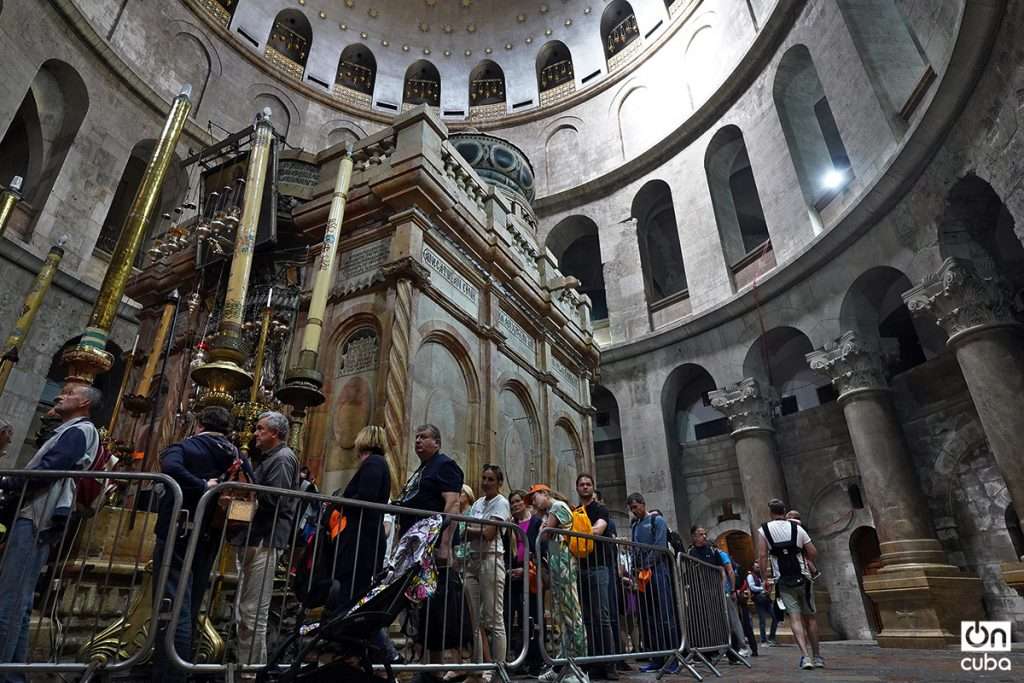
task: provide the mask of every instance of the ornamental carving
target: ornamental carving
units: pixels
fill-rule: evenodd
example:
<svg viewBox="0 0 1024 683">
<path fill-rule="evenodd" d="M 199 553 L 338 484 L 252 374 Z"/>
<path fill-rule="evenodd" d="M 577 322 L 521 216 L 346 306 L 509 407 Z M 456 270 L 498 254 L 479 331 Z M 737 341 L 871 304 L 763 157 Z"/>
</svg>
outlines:
<svg viewBox="0 0 1024 683">
<path fill-rule="evenodd" d="M 952 340 L 956 336 L 976 328 L 1015 322 L 1009 304 L 1010 298 L 1003 284 L 995 279 L 981 276 L 969 260 L 952 257 L 945 260 L 937 272 L 925 278 L 921 284 L 902 294 L 903 299 L 913 316 L 932 316 Z"/>
<path fill-rule="evenodd" d="M 867 340 L 854 331 L 847 331 L 836 340 L 805 356 L 811 369 L 830 378 L 841 399 L 850 392 L 869 390 L 888 390 L 888 385 L 885 358 L 894 351 L 888 343 L 896 340 Z"/>
<path fill-rule="evenodd" d="M 773 431 L 774 406 L 776 401 L 773 389 L 762 390 L 757 379 L 747 378 L 709 393 L 711 405 L 728 417 L 734 436 L 741 432 L 751 430 L 764 430 Z"/>
</svg>

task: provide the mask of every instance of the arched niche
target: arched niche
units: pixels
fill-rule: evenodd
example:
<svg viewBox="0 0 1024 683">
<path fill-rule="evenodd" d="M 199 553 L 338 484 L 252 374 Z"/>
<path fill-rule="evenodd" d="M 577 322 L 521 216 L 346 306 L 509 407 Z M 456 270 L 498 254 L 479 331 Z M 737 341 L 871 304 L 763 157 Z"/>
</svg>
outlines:
<svg viewBox="0 0 1024 683">
<path fill-rule="evenodd" d="M 580 291 L 590 297 L 592 303 L 591 316 L 592 320 L 603 320 L 608 318 L 608 310 L 598 230 L 597 225 L 588 217 L 576 215 L 565 218 L 556 225 L 547 236 L 545 246 L 554 254 L 559 266 L 559 270 L 565 275 L 575 277 L 581 281 Z"/>
<path fill-rule="evenodd" d="M 855 529 L 850 535 L 849 546 L 858 583 L 859 591 L 862 599 L 869 628 L 873 634 L 878 633 L 881 629 L 881 619 L 877 607 L 864 591 L 863 582 L 865 577 L 877 574 L 882 567 L 881 554 L 877 532 L 873 527 L 862 526 Z"/>
<path fill-rule="evenodd" d="M 467 351 L 460 343 L 443 334 L 430 334 L 420 345 L 411 363 L 412 397 L 410 416 L 410 430 L 421 424 L 433 424 L 441 430 L 442 450 L 458 462 L 470 481 L 477 473 L 478 463 L 474 462 L 475 452 L 474 444 L 479 442 L 477 435 L 479 396 L 476 375 Z M 419 464 L 414 452 L 406 455 L 408 472 L 414 471 Z M 413 443 L 414 435 L 412 430 L 409 435 L 409 443 Z"/>
<path fill-rule="evenodd" d="M 756 339 L 747 352 L 743 365 L 743 377 L 754 377 L 764 386 L 773 386 L 781 399 L 781 413 L 785 415 L 816 406 L 834 399 L 834 392 L 829 378 L 812 370 L 806 361 L 806 355 L 814 349 L 811 340 L 801 331 L 792 327 L 776 327 L 767 331 Z"/>
<path fill-rule="evenodd" d="M 631 43 L 640 37 L 640 33 L 632 6 L 625 0 L 613 0 L 603 11 L 600 24 L 600 28 L 604 50 L 609 70 L 613 69 L 612 57 L 621 52 Z"/>
<path fill-rule="evenodd" d="M 332 352 L 329 356 L 330 375 L 323 388 L 328 398 L 328 425 L 323 468 L 323 490 L 329 492 L 343 487 L 358 468 L 358 456 L 354 448 L 355 439 L 359 431 L 368 424 L 380 421 L 377 403 L 378 381 L 381 356 L 379 331 L 375 319 L 362 314 L 330 341 Z M 399 476 L 399 469 L 395 466 L 404 456 L 387 453 L 393 479 Z"/>
<path fill-rule="evenodd" d="M 483 60 L 470 72 L 469 87 L 469 100 L 470 106 L 479 106 L 497 104 L 506 102 L 505 75 L 501 67 L 492 60 Z"/>
<path fill-rule="evenodd" d="M 540 434 L 536 411 L 528 390 L 524 385 L 516 381 L 509 381 L 504 384 L 498 396 L 498 420 L 497 441 L 498 463 L 503 469 L 505 474 L 506 490 L 527 489 L 545 476 L 540 469 Z"/>
<path fill-rule="evenodd" d="M 419 60 L 408 67 L 404 79 L 403 104 L 414 105 L 424 104 L 435 107 L 440 107 L 441 81 L 437 68 L 430 62 L 426 60 Z"/>
<path fill-rule="evenodd" d="M 563 42 L 555 40 L 545 44 L 538 53 L 536 60 L 536 68 L 538 88 L 539 92 L 543 93 L 566 83 L 574 83 L 574 73 L 571 53 L 569 49 Z"/>
<path fill-rule="evenodd" d="M 890 373 L 897 374 L 909 369 L 942 352 L 945 346 L 945 336 L 938 325 L 912 317 L 901 296 L 912 287 L 909 278 L 897 269 L 885 266 L 870 268 L 857 278 L 844 296 L 840 311 L 840 326 L 842 331 L 853 330 L 868 339 L 892 339 L 897 343 L 898 355 L 890 360 Z"/>
<path fill-rule="evenodd" d="M 713 22 L 716 16 L 714 12 L 706 12 L 699 17 L 700 26 L 694 31 L 686 45 L 684 56 L 685 71 L 687 80 L 686 84 L 690 98 L 691 108 L 696 109 L 713 93 L 721 70 L 713 66 L 716 54 L 719 49 L 720 40 L 717 34 L 717 27 Z"/>
<path fill-rule="evenodd" d="M 271 110 L 271 123 L 274 129 L 283 139 L 287 139 L 290 129 L 292 118 L 291 111 L 282 99 L 273 94 L 267 93 L 261 93 L 256 96 L 253 101 L 253 111 L 257 112 L 261 112 L 265 109 Z"/>
<path fill-rule="evenodd" d="M 350 45 L 344 49 L 340 57 L 336 78 L 336 84 L 364 94 L 372 96 L 375 83 L 377 68 L 377 63 L 374 55 L 370 49 L 361 43 Z"/>
<path fill-rule="evenodd" d="M 596 475 L 607 506 L 610 510 L 625 510 L 627 492 L 620 417 L 618 403 L 611 391 L 602 385 L 594 384 L 591 388 L 591 402 L 596 412 L 592 422 Z"/>
<path fill-rule="evenodd" d="M 732 274 L 734 287 L 741 284 L 739 275 L 759 254 L 771 252 L 771 241 L 760 197 L 741 130 L 737 126 L 729 125 L 716 132 L 710 142 L 705 155 L 705 169 L 724 256 Z"/>
<path fill-rule="evenodd" d="M 123 170 L 94 248 L 107 254 L 112 253 L 120 236 L 132 204 L 139 189 L 145 171 L 157 144 L 157 140 L 144 140 L 135 144 Z M 150 240 L 163 234 L 182 214 L 177 211 L 185 199 L 188 189 L 188 176 L 179 156 L 175 155 L 159 192 L 155 209 L 146 228 L 146 238 L 136 257 L 136 265 L 141 265 L 146 254 L 145 244 Z"/>
<path fill-rule="evenodd" d="M 185 31 L 180 31 L 173 38 L 169 52 L 169 62 L 168 66 L 171 73 L 170 81 L 175 84 L 187 84 L 192 85 L 190 117 L 197 118 L 210 78 L 212 70 L 211 58 L 206 46 L 197 36 Z"/>
<path fill-rule="evenodd" d="M 0 185 L 8 186 L 13 176 L 20 176 L 24 179 L 22 193 L 26 202 L 34 208 L 36 217 L 47 198 L 71 148 L 89 108 L 89 98 L 85 83 L 74 68 L 60 60 L 47 60 L 38 70 L 0 144 Z M 31 223 L 26 230 L 31 231 Z"/>
<path fill-rule="evenodd" d="M 548 192 L 552 192 L 571 186 L 579 174 L 579 164 L 584 151 L 581 141 L 579 129 L 575 123 L 565 122 L 558 124 L 546 137 L 544 155 Z"/>
<path fill-rule="evenodd" d="M 312 44 L 313 37 L 312 28 L 304 13 L 296 9 L 287 9 L 278 13 L 274 20 L 267 44 L 268 52 L 272 50 L 298 66 L 300 70 L 304 70 Z"/>
<path fill-rule="evenodd" d="M 583 466 L 583 457 L 582 445 L 575 427 L 568 418 L 560 418 L 555 425 L 551 440 L 552 447 L 553 487 L 571 501 L 576 499 L 575 481 Z"/>
<path fill-rule="evenodd" d="M 924 52 L 898 2 L 894 0 L 875 0 L 871 2 L 860 0 L 836 0 L 859 56 L 864 65 L 876 94 L 884 109 L 890 116 L 908 119 L 923 94 L 923 90 L 935 76 Z"/>
<path fill-rule="evenodd" d="M 786 52 L 780 61 L 773 85 L 774 102 L 780 119 L 790 155 L 793 161 L 802 193 L 809 208 L 820 211 L 853 179 L 851 163 L 809 49 L 803 45 L 795 45 Z"/>
<path fill-rule="evenodd" d="M 636 220 L 641 264 L 648 304 L 653 306 L 666 298 L 687 295 L 688 288 L 670 187 L 662 180 L 652 180 L 645 184 L 636 195 L 632 204 L 632 215 Z"/>
</svg>

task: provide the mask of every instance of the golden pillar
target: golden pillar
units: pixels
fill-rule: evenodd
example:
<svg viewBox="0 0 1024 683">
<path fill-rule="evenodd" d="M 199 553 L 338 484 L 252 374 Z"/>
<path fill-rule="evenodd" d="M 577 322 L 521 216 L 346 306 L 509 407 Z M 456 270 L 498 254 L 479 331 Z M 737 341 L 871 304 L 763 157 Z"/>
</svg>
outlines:
<svg viewBox="0 0 1024 683">
<path fill-rule="evenodd" d="M 191 107 L 191 86 L 185 85 L 175 99 L 153 154 L 146 168 L 111 257 L 109 265 L 87 326 L 78 345 L 63 353 L 63 360 L 68 367 L 66 381 L 91 385 L 97 375 L 107 371 L 112 365 L 112 357 L 105 349 L 108 338 L 137 254 L 146 236 L 146 229 L 154 212 L 166 174 L 174 158 L 174 151 Z"/>
<path fill-rule="evenodd" d="M 0 237 L 4 234 L 9 220 L 17 203 L 22 197 L 20 193 L 23 181 L 22 176 L 14 176 L 8 188 L 4 189 L 0 194 Z"/>
<path fill-rule="evenodd" d="M 155 376 L 157 365 L 160 359 L 169 336 L 177 308 L 179 296 L 178 291 L 174 290 L 165 301 L 160 320 L 138 385 L 134 394 L 126 395 L 123 400 L 130 412 L 136 416 L 147 414 L 152 408 L 153 401 L 149 397 L 152 381 Z M 130 369 L 126 369 L 126 374 Z"/>
<path fill-rule="evenodd" d="M 63 246 L 66 236 L 51 248 L 31 288 L 25 297 L 22 312 L 5 342 L 2 358 L 0 362 L 0 394 L 2 394 L 14 366 L 18 362 L 20 348 L 27 337 L 36 315 L 55 276 L 64 253 Z"/>
<path fill-rule="evenodd" d="M 264 187 L 273 134 L 269 108 L 256 117 L 246 179 L 242 213 L 237 229 L 234 249 L 222 314 L 217 334 L 212 339 L 209 352 L 210 361 L 194 369 L 191 376 L 196 383 L 208 389 L 204 401 L 208 405 L 220 405 L 230 408 L 235 404 L 231 393 L 248 388 L 254 383 L 251 375 L 241 367 L 247 355 L 242 333 L 244 305 L 248 289 Z"/>
<path fill-rule="evenodd" d="M 326 400 L 321 390 L 323 383 L 323 373 L 317 368 L 319 348 L 328 297 L 335 277 L 337 262 L 337 252 L 353 167 L 350 148 L 340 162 L 319 261 L 316 269 L 313 290 L 306 323 L 303 332 L 302 343 L 298 364 L 287 372 L 284 385 L 276 394 L 279 400 L 291 406 L 292 427 L 290 445 L 297 453 L 302 453 L 302 434 L 307 407 L 319 406 Z"/>
<path fill-rule="evenodd" d="M 262 384 L 266 350 L 270 332 L 273 312 L 272 304 L 273 288 L 268 293 L 266 305 L 261 318 L 260 331 L 257 343 L 253 372 L 253 379 L 248 402 L 235 407 L 236 411 L 236 416 L 242 419 L 243 425 L 239 435 L 240 448 L 244 454 L 248 454 L 250 440 L 253 435 L 256 419 L 265 407 L 259 400 L 260 389 Z"/>
</svg>

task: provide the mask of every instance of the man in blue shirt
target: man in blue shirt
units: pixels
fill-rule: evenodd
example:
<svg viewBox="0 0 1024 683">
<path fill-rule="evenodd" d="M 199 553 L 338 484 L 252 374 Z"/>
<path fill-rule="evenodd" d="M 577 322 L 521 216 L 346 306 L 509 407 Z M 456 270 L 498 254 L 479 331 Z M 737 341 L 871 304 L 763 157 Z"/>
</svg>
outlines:
<svg viewBox="0 0 1024 683">
<path fill-rule="evenodd" d="M 645 570 L 650 572 L 650 579 L 643 592 L 653 593 L 647 598 L 640 598 L 641 608 L 649 612 L 648 618 L 641 620 L 644 630 L 644 649 L 652 651 L 676 649 L 681 644 L 677 630 L 671 578 L 670 555 L 649 548 L 636 550 L 636 572 L 641 572 Z M 634 518 L 632 525 L 632 539 L 634 543 L 668 549 L 668 528 L 664 517 L 647 513 L 645 498 L 636 491 L 628 496 L 627 505 Z M 664 659 L 650 662 L 642 671 L 659 671 L 664 664 Z M 678 667 L 674 663 L 668 673 L 675 673 Z"/>
<path fill-rule="evenodd" d="M 9 534 L 0 572 L 0 656 L 0 663 L 24 662 L 27 654 L 28 631 L 35 586 L 49 553 L 50 545 L 60 537 L 74 504 L 75 482 L 70 479 L 21 479 L 7 478 L 2 484 L 20 505 Z M 99 434 L 89 418 L 91 411 L 98 408 L 102 395 L 96 388 L 80 384 L 67 384 L 57 398 L 53 409 L 62 422 L 26 465 L 26 469 L 60 471 L 88 469 L 99 448 Z M 26 679 L 21 673 L 8 673 L 5 680 L 11 683 L 18 683 Z"/>
</svg>

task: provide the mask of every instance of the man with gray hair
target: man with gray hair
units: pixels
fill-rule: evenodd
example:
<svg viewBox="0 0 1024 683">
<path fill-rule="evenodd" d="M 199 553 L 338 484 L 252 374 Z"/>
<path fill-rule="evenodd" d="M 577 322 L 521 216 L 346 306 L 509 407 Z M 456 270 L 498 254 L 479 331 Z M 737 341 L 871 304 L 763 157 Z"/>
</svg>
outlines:
<svg viewBox="0 0 1024 683">
<path fill-rule="evenodd" d="M 52 543 L 59 539 L 74 505 L 75 481 L 70 479 L 35 479 L 27 478 L 5 478 L 2 484 L 19 507 L 8 535 L 0 569 L 0 624 L 0 663 L 26 662 L 29 626 L 34 590 Z M 98 390 L 88 385 L 68 383 L 57 398 L 53 409 L 62 422 L 26 465 L 25 469 L 59 471 L 87 469 L 97 454 L 100 443 L 98 431 L 90 420 L 90 413 L 99 406 L 102 396 Z M 25 681 L 23 674 L 7 673 L 6 681 Z"/>
<path fill-rule="evenodd" d="M 257 508 L 252 522 L 234 536 L 232 541 L 237 547 L 237 563 L 239 574 L 239 586 L 236 593 L 236 606 L 239 644 L 238 657 L 240 664 L 264 665 L 267 660 L 266 629 L 272 594 L 274 573 L 281 553 L 295 537 L 297 499 L 261 492 L 257 497 Z M 280 412 L 266 412 L 260 415 L 254 433 L 255 444 L 259 452 L 254 469 L 253 483 L 285 490 L 297 490 L 299 483 L 299 462 L 293 450 L 288 447 L 289 420 Z M 245 673 L 242 679 L 255 679 L 255 674 Z"/>
</svg>

